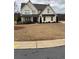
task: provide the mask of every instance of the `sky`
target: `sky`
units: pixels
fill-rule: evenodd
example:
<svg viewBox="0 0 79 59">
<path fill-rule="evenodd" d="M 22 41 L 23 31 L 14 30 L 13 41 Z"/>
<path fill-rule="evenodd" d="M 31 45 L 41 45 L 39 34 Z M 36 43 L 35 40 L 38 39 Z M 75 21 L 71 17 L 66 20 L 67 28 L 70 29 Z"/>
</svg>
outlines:
<svg viewBox="0 0 79 59">
<path fill-rule="evenodd" d="M 37 3 L 41 4 L 39 3 L 44 4 L 50 4 L 51 6 L 57 14 L 64 14 L 65 12 L 65 0 L 29 0 L 33 3 Z M 15 9 L 15 13 L 16 11 L 20 11 L 21 2 L 22 3 L 27 3 L 29 1 L 27 0 L 15 0 L 15 5 L 16 5 Z"/>
</svg>

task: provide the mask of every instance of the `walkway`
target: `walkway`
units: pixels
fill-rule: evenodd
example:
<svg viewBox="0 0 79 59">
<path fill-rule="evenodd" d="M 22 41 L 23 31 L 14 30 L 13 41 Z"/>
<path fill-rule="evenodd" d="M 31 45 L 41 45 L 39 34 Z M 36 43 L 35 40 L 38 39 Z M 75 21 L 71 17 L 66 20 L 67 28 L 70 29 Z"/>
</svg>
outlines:
<svg viewBox="0 0 79 59">
<path fill-rule="evenodd" d="M 50 40 L 38 41 L 15 41 L 14 44 L 14 48 L 17 49 L 23 49 L 36 48 L 43 48 L 54 47 L 58 46 L 65 45 L 64 39 L 58 39 L 54 40 Z"/>
</svg>

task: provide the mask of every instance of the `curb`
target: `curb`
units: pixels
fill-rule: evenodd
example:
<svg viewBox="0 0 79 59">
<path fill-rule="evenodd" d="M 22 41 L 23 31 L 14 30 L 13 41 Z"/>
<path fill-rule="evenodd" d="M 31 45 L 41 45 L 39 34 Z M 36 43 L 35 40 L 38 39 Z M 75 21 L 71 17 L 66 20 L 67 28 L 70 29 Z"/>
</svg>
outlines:
<svg viewBox="0 0 79 59">
<path fill-rule="evenodd" d="M 57 39 L 55 40 L 50 40 L 38 41 L 15 41 L 14 44 L 14 48 L 17 49 L 24 49 L 37 48 L 43 48 L 54 47 L 58 46 L 65 45 L 65 42 L 64 41 L 66 40 L 62 39 Z"/>
</svg>

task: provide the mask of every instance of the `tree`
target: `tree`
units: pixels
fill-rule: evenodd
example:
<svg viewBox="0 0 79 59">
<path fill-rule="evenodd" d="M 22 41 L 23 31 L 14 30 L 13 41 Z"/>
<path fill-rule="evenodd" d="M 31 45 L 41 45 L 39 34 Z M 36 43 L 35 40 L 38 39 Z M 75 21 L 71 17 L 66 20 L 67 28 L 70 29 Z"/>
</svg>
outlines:
<svg viewBox="0 0 79 59">
<path fill-rule="evenodd" d="M 18 5 L 16 1 L 14 3 L 14 13 L 19 13 L 18 9 Z"/>
</svg>

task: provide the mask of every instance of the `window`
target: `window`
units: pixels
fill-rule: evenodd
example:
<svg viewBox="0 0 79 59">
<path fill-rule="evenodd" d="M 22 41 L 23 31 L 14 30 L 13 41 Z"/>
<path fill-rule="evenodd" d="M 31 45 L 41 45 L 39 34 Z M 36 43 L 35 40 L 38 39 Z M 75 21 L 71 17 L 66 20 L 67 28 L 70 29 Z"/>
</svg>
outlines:
<svg viewBox="0 0 79 59">
<path fill-rule="evenodd" d="M 47 13 L 49 13 L 49 9 L 47 9 Z"/>
<path fill-rule="evenodd" d="M 27 17 L 27 21 L 30 21 L 30 17 Z"/>
<path fill-rule="evenodd" d="M 51 21 L 53 21 L 53 17 L 51 17 Z"/>
<path fill-rule="evenodd" d="M 31 14 L 30 10 L 25 10 L 25 14 Z"/>
<path fill-rule="evenodd" d="M 45 17 L 43 17 L 44 22 L 45 21 Z"/>
</svg>

